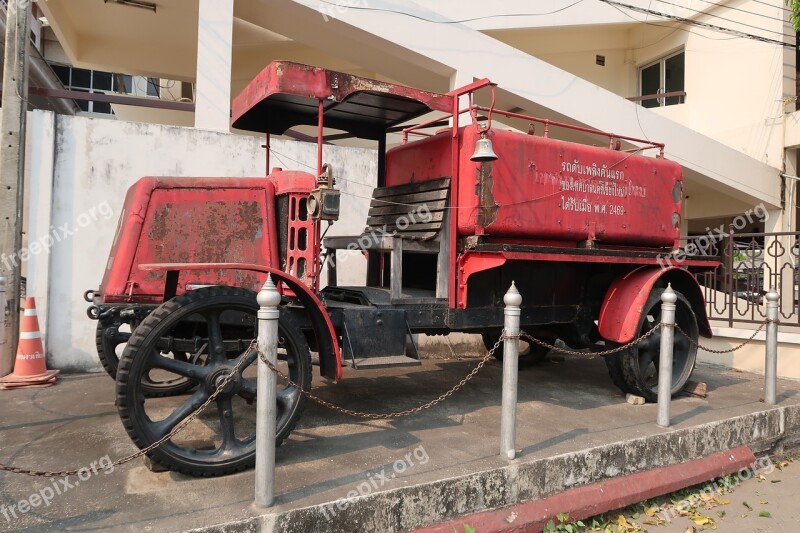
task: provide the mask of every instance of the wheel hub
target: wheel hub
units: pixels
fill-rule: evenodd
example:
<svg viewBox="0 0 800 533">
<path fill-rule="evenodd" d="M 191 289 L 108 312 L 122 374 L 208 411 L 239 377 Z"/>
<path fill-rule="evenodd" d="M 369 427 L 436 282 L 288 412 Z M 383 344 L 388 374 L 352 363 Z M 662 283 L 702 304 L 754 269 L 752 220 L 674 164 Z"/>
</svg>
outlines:
<svg viewBox="0 0 800 533">
<path fill-rule="evenodd" d="M 225 366 L 221 366 L 211 372 L 206 380 L 205 385 L 209 392 L 212 393 L 218 389 L 223 383 L 229 374 L 233 371 L 233 367 Z M 221 393 L 228 394 L 234 393 L 239 389 L 241 382 L 241 375 L 237 373 L 233 377 L 225 386 Z"/>
</svg>

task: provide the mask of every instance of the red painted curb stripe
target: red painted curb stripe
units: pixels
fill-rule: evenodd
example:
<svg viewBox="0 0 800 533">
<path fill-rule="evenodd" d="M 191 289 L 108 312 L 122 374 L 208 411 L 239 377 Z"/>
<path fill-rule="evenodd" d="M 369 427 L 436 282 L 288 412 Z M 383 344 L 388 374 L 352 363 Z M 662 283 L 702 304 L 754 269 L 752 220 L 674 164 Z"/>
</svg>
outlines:
<svg viewBox="0 0 800 533">
<path fill-rule="evenodd" d="M 568 512 L 571 520 L 580 520 L 701 483 L 738 471 L 753 464 L 757 460 L 749 447 L 743 446 L 726 452 L 722 452 L 688 462 L 638 473 L 572 489 L 546 498 L 467 516 L 417 530 L 416 533 L 451 533 L 464 530 L 463 525 L 468 524 L 478 533 L 497 532 L 540 532 L 551 519 L 555 520 L 556 513 Z"/>
</svg>

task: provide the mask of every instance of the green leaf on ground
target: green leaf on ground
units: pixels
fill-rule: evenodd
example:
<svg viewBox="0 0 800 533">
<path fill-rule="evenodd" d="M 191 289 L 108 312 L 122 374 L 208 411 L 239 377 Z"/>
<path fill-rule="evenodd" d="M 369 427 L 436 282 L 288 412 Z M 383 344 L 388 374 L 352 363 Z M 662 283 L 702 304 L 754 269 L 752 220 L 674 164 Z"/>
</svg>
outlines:
<svg viewBox="0 0 800 533">
<path fill-rule="evenodd" d="M 768 511 L 764 510 L 759 512 L 759 517 L 772 518 L 771 513 Z"/>
</svg>

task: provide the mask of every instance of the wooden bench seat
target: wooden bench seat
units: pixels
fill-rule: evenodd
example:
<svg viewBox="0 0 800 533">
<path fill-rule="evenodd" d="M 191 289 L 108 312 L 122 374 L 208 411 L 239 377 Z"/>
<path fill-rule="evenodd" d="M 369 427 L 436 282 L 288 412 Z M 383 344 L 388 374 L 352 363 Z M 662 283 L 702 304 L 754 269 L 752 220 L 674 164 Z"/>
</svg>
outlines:
<svg viewBox="0 0 800 533">
<path fill-rule="evenodd" d="M 450 177 L 420 182 L 374 189 L 369 209 L 366 228 L 362 234 L 357 236 L 327 237 L 323 240 L 323 247 L 335 254 L 335 250 L 350 249 L 381 253 L 388 252 L 391 256 L 391 268 L 390 283 L 392 299 L 402 299 L 402 257 L 404 252 L 413 253 L 438 254 L 436 298 L 447 298 L 449 241 L 446 236 L 449 220 L 449 205 Z M 329 262 L 328 283 L 333 287 L 336 283 L 336 261 Z"/>
</svg>

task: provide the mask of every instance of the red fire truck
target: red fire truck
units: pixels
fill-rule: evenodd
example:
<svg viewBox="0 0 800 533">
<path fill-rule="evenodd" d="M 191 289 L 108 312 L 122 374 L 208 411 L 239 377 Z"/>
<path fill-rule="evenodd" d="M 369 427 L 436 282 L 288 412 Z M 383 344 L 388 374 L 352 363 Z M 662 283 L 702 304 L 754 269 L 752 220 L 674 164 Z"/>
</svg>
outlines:
<svg viewBox="0 0 800 533">
<path fill-rule="evenodd" d="M 279 357 L 283 370 L 302 388 L 311 389 L 312 365 L 326 378 L 338 383 L 345 364 L 356 370 L 420 364 L 413 334 L 480 333 L 489 348 L 499 339 L 503 322 L 502 297 L 514 280 L 523 298 L 521 328 L 540 339 L 578 349 L 625 344 L 660 322 L 660 296 L 669 282 L 678 294 L 677 324 L 691 339 L 677 333 L 674 347 L 673 392 L 680 391 L 694 369 L 696 351 L 692 341 L 711 334 L 699 286 L 688 268 L 713 268 L 716 263 L 685 258 L 678 269 L 666 261 L 679 245 L 683 192 L 681 166 L 664 159 L 663 144 L 530 117 L 495 106 L 495 86 L 486 79 L 443 95 L 289 62 L 277 61 L 262 71 L 233 103 L 233 127 L 266 134 L 269 170 L 269 138 L 299 126 L 317 127 L 317 160 L 314 172 L 273 168 L 265 178 L 141 178 L 128 192 L 100 290 L 88 291 L 89 317 L 98 320 L 97 343 L 101 360 L 116 381 L 117 407 L 128 433 L 139 448 L 159 440 L 203 403 L 238 362 L 248 360 L 205 415 L 149 455 L 154 462 L 191 475 L 223 475 L 254 464 L 255 335 L 256 293 L 270 274 L 282 293 Z M 356 137 L 377 142 L 377 176 L 358 176 L 357 182 L 375 181 L 364 230 L 360 235 L 325 237 L 323 232 L 354 200 L 336 189 L 336 176 L 353 176 L 352 170 L 332 168 L 323 157 L 333 129 L 333 138 Z M 606 360 L 612 381 L 622 390 L 655 399 L 660 341 L 658 333 Z M 278 443 L 287 438 L 301 415 L 306 398 L 284 383 L 278 393 Z M 366 283 L 356 286 L 338 286 L 336 270 L 366 264 Z M 523 353 L 534 360 L 546 354 L 535 344 Z M 401 135 L 402 143 L 387 150 L 389 135 Z M 553 136 L 589 139 L 588 144 L 560 140 Z M 327 287 L 319 280 L 326 270 Z M 498 126 L 499 120 L 519 127 Z"/>
</svg>

